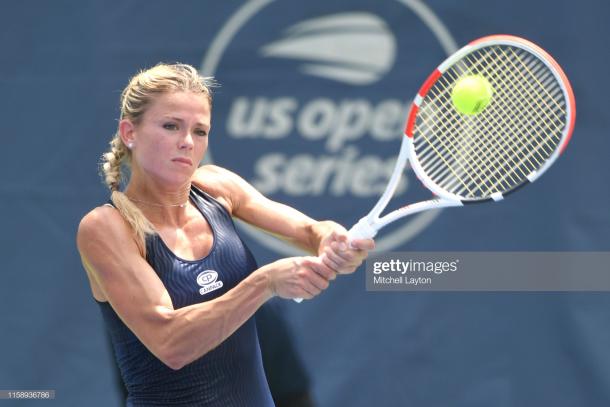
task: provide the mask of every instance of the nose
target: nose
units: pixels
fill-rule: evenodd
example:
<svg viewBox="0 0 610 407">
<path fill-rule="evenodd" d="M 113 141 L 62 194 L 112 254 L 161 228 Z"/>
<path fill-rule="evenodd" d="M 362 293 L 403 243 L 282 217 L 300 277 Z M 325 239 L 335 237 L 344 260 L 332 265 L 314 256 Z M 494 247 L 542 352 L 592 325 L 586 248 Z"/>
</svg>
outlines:
<svg viewBox="0 0 610 407">
<path fill-rule="evenodd" d="M 179 148 L 182 149 L 192 149 L 194 145 L 192 133 L 190 131 L 186 132 L 185 136 L 180 139 L 180 143 Z"/>
</svg>

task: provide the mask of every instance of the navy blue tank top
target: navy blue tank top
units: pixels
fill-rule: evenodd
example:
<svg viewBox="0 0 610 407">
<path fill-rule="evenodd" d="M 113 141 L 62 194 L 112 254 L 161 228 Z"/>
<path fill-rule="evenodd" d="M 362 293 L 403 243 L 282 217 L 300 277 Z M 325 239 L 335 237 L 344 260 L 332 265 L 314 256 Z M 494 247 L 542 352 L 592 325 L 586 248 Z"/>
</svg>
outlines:
<svg viewBox="0 0 610 407">
<path fill-rule="evenodd" d="M 122 321 L 107 302 L 98 302 L 111 339 L 116 360 L 128 393 L 126 406 L 211 406 L 220 407 L 247 406 L 266 407 L 274 405 L 264 373 L 254 318 L 249 319 L 220 345 L 197 360 L 179 370 L 172 370 L 154 356 Z M 204 192 L 193 186 L 190 193 L 190 199 L 206 219 L 213 233 L 213 244 L 209 254 L 200 260 L 187 260 L 179 258 L 168 248 L 159 235 L 149 235 L 146 241 L 146 259 L 156 272 L 168 291 L 175 309 L 210 300 L 226 293 L 257 268 L 253 255 L 238 236 L 231 216 L 220 203 Z"/>
</svg>

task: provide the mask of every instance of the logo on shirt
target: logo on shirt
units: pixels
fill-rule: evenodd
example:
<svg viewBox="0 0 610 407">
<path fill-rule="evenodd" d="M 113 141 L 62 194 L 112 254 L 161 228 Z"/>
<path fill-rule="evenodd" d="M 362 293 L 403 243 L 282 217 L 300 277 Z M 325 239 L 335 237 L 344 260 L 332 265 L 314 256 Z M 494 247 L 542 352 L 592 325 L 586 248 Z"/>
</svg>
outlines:
<svg viewBox="0 0 610 407">
<path fill-rule="evenodd" d="M 223 281 L 217 281 L 218 277 L 218 273 L 213 270 L 206 270 L 198 274 L 196 281 L 198 285 L 202 287 L 199 291 L 200 294 L 203 295 L 205 294 L 223 287 Z"/>
</svg>

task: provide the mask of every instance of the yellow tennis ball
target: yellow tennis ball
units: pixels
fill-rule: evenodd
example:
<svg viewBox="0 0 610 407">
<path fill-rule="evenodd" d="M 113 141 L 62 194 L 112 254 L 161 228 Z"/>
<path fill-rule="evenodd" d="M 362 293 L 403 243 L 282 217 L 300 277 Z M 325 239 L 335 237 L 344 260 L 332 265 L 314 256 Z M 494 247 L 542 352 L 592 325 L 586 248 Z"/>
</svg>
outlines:
<svg viewBox="0 0 610 407">
<path fill-rule="evenodd" d="M 458 79 L 454 86 L 451 94 L 451 98 L 454 106 L 460 113 L 468 115 L 474 115 L 480 113 L 488 105 L 492 98 L 493 94 L 493 89 L 490 83 L 484 76 L 478 74 L 476 75 L 467 75 Z"/>
</svg>

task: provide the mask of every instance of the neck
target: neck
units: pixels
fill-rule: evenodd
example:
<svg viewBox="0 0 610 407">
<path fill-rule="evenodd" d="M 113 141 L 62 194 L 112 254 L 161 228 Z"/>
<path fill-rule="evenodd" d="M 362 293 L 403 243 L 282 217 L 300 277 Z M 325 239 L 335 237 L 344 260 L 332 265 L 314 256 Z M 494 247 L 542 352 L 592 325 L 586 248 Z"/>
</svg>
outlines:
<svg viewBox="0 0 610 407">
<path fill-rule="evenodd" d="M 149 206 L 164 207 L 173 207 L 184 206 L 188 201 L 191 185 L 190 183 L 189 183 L 176 190 L 157 190 L 139 189 L 131 186 L 131 184 L 125 189 L 125 193 L 132 201 L 151 205 Z"/>
<path fill-rule="evenodd" d="M 162 204 L 151 202 L 144 201 L 131 197 L 127 196 L 132 202 L 139 203 L 143 205 L 161 208 L 170 207 L 178 207 L 182 208 L 186 207 L 186 206 L 188 202 L 186 200 L 184 203 L 170 204 Z"/>
<path fill-rule="evenodd" d="M 132 178 L 124 191 L 126 196 L 137 206 L 142 210 L 152 223 L 180 223 L 180 219 L 185 212 L 189 199 L 191 185 L 190 181 L 180 185 L 171 187 L 158 185 L 151 182 L 144 182 L 137 178 Z"/>
</svg>

